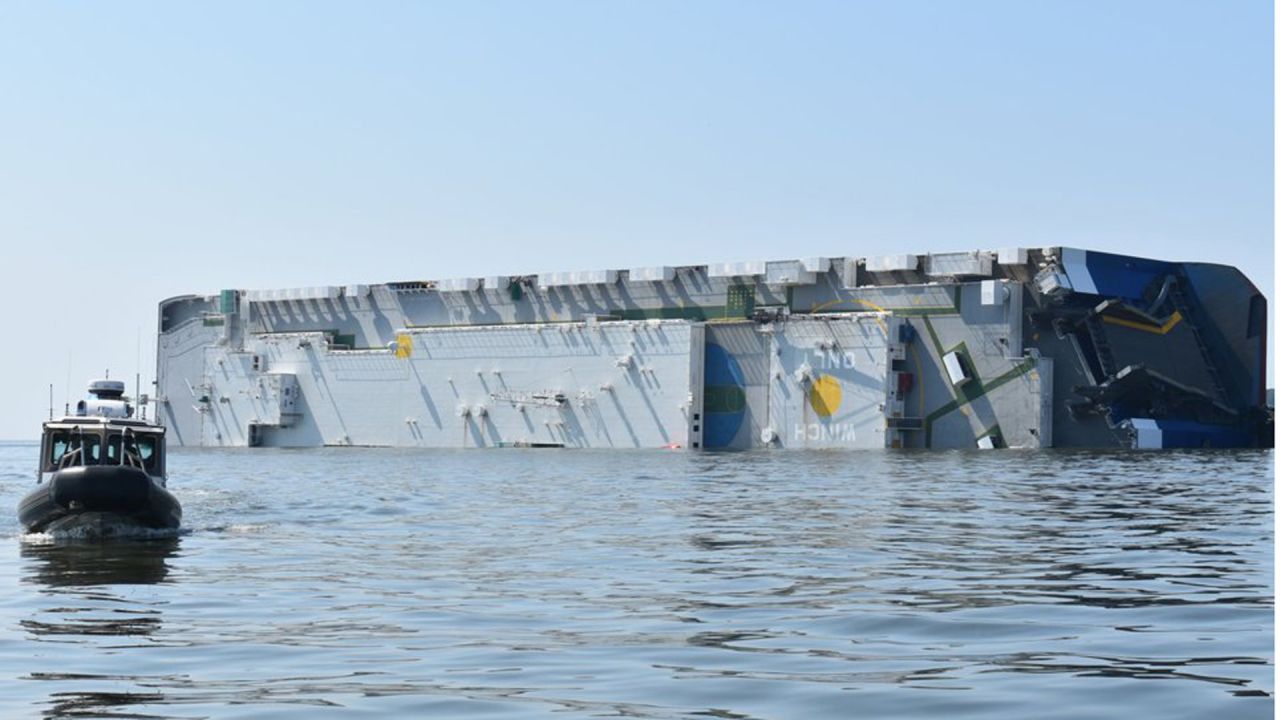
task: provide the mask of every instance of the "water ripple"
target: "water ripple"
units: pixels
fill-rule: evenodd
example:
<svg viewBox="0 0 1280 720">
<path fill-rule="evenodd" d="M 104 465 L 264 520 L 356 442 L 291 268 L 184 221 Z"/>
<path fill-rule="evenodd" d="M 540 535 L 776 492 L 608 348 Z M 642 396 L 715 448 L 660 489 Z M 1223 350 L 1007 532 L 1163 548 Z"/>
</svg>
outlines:
<svg viewBox="0 0 1280 720">
<path fill-rule="evenodd" d="M 177 536 L 77 543 L 66 538 L 24 537 L 0 557 L 0 569 L 12 589 L 0 602 L 7 682 L 0 717 L 288 717 L 329 713 L 473 718 L 549 716 L 675 718 L 884 717 L 1081 718 L 1129 716 L 1264 718 L 1273 714 L 1272 453 L 764 453 L 734 454 L 343 451 L 174 452 L 172 486 L 184 504 L 187 531 Z M 33 447 L 0 446 L 0 491 L 16 506 Z M 17 539 L 16 521 L 8 519 L 0 533 Z"/>
</svg>

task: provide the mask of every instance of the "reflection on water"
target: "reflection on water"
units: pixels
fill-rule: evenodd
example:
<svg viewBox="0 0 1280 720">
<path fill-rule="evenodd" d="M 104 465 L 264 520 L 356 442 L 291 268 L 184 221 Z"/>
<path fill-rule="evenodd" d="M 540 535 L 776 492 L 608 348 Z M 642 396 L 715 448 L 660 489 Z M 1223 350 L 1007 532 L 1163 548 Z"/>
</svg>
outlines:
<svg viewBox="0 0 1280 720">
<path fill-rule="evenodd" d="M 177 536 L 142 540 L 68 541 L 48 539 L 25 540 L 20 543 L 20 556 L 25 560 L 23 581 L 55 588 L 68 587 L 151 584 L 163 582 L 168 575 L 170 559 L 177 553 L 181 540 Z"/>
<path fill-rule="evenodd" d="M 167 576 L 169 559 L 175 554 L 180 541 L 176 538 L 139 541 L 93 542 L 27 541 L 22 543 L 20 554 L 25 561 L 23 582 L 47 587 L 46 594 L 59 599 L 54 607 L 43 608 L 30 617 L 21 620 L 20 626 L 36 640 L 63 642 L 85 636 L 145 637 L 155 634 L 161 627 L 161 613 L 157 605 L 130 602 L 126 593 L 115 587 L 159 583 Z"/>
<path fill-rule="evenodd" d="M 0 702 L 0 715 L 123 717 L 309 716 L 329 710 L 374 716 L 851 717 L 1272 717 L 1272 461 L 1270 453 L 846 453 L 705 455 L 666 453 L 407 453 L 342 451 L 174 454 L 175 487 L 188 511 L 189 536 L 107 544 L 21 542 L 6 571 L 18 580 L 1 639 L 27 660 L 0 666 L 17 684 Z"/>
<path fill-rule="evenodd" d="M 31 643 L 69 644 L 114 654 L 150 643 L 163 629 L 163 603 L 132 598 L 131 586 L 164 583 L 181 542 L 178 537 L 89 541 L 56 539 L 41 535 L 24 538 L 19 544 L 23 584 L 35 587 L 49 602 L 41 604 L 17 624 Z M 165 699 L 163 694 L 155 692 L 112 692 L 83 690 L 51 692 L 43 717 L 139 717 L 133 713 L 115 714 L 112 708 L 128 708 Z M 20 676 L 29 680 L 54 681 L 80 686 L 132 684 L 146 687 L 154 678 L 88 672 L 34 671 Z"/>
</svg>

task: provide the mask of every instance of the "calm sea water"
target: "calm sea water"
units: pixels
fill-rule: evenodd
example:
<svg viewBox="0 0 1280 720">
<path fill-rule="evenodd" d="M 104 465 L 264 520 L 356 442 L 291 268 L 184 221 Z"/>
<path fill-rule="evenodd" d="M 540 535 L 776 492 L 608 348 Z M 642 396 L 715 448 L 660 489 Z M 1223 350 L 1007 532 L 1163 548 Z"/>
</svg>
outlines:
<svg viewBox="0 0 1280 720">
<path fill-rule="evenodd" d="M 890 718 L 1271 718 L 1273 713 L 1273 456 L 1270 452 L 1159 454 L 1051 452 L 713 454 L 534 450 L 439 452 L 360 450 L 173 452 L 170 486 L 185 505 L 185 531 L 176 538 L 89 543 L 22 536 L 13 509 L 33 482 L 34 445 L 0 445 L 0 585 L 0 717 L 260 718 L 265 717 L 551 717 Z"/>
</svg>

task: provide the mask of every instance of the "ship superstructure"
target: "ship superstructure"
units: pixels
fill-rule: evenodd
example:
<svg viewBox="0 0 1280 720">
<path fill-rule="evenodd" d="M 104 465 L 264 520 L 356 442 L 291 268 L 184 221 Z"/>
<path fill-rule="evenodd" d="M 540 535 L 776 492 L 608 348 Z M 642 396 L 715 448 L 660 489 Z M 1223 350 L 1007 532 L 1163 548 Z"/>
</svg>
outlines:
<svg viewBox="0 0 1280 720">
<path fill-rule="evenodd" d="M 1265 405 L 1266 300 L 1238 270 L 1220 265 L 1168 262 L 1056 247 L 864 257 L 828 257 L 412 281 L 274 290 L 231 290 L 169 299 L 160 304 L 156 398 L 158 419 L 169 427 L 171 443 L 195 446 L 562 447 L 732 449 L 756 448 L 1236 447 L 1270 444 Z"/>
</svg>

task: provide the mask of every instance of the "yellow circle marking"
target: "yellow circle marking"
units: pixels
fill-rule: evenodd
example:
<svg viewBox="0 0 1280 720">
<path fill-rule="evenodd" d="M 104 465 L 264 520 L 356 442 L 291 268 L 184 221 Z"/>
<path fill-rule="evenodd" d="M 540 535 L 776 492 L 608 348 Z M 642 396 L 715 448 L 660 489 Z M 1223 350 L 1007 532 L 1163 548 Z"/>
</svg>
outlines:
<svg viewBox="0 0 1280 720">
<path fill-rule="evenodd" d="M 842 392 L 839 380 L 829 375 L 822 375 L 814 381 L 809 393 L 810 404 L 818 415 L 824 417 L 829 417 L 838 411 L 842 398 Z"/>
</svg>

